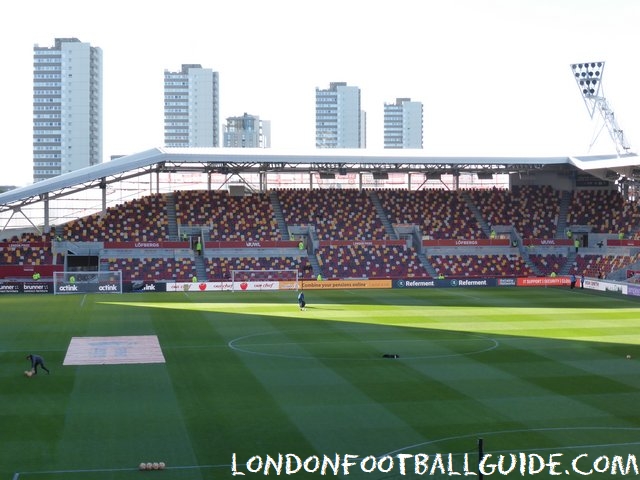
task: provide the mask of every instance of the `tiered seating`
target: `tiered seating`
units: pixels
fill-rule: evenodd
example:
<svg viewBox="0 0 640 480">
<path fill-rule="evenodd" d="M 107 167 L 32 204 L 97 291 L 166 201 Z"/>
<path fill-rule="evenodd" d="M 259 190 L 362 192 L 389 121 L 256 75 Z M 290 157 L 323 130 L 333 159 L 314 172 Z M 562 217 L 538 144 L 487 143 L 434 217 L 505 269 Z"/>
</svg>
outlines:
<svg viewBox="0 0 640 480">
<path fill-rule="evenodd" d="M 304 276 L 308 277 L 311 275 L 309 265 L 308 257 L 286 257 L 213 257 L 205 259 L 208 273 L 208 279 L 213 280 L 224 280 L 231 279 L 231 270 L 280 270 L 289 269 L 298 270 L 300 276 Z"/>
<path fill-rule="evenodd" d="M 523 276 L 530 276 L 534 274 L 519 255 L 442 255 L 440 256 L 429 256 L 428 259 L 438 273 L 442 274 L 446 277 L 473 277 L 480 276 L 484 277 Z"/>
<path fill-rule="evenodd" d="M 616 234 L 622 232 L 629 234 L 640 222 L 640 207 L 634 202 L 625 201 L 620 192 L 611 190 L 578 190 L 573 193 L 572 201 L 567 216 L 567 225 L 590 225 L 594 233 L 601 233 Z"/>
<path fill-rule="evenodd" d="M 278 194 L 285 220 L 288 225 L 314 225 L 319 239 L 324 240 L 334 239 L 355 240 L 380 240 L 386 237 L 384 226 L 378 217 L 374 206 L 366 192 L 353 189 L 317 189 L 315 190 L 278 190 Z"/>
<path fill-rule="evenodd" d="M 32 247 L 30 246 L 23 247 L 19 246 L 12 250 L 3 249 L 0 259 L 0 264 L 7 265 L 51 265 L 53 262 L 53 256 L 49 246 Z"/>
<path fill-rule="evenodd" d="M 513 191 L 514 197 L 518 198 L 518 211 L 514 225 L 523 238 L 550 239 L 556 237 L 558 219 L 560 212 L 560 208 L 562 197 L 562 192 L 554 189 L 550 186 L 514 186 Z"/>
<path fill-rule="evenodd" d="M 603 261 L 604 257 L 593 255 L 577 255 L 570 273 L 579 274 L 583 274 L 590 277 L 598 277 L 602 276 L 605 277 L 611 272 L 606 269 L 607 264 Z"/>
<path fill-rule="evenodd" d="M 28 233 L 20 236 L 13 235 L 10 239 L 3 240 L 3 242 L 22 244 L 26 246 L 19 245 L 12 249 L 2 249 L 2 254 L 0 257 L 0 265 L 50 265 L 54 263 L 61 264 L 63 260 L 59 254 L 55 261 L 51 248 L 51 242 L 53 238 L 53 233 L 45 234 Z"/>
<path fill-rule="evenodd" d="M 612 272 L 616 270 L 622 269 L 640 260 L 640 253 L 633 256 L 619 255 L 618 256 L 612 255 L 605 256 L 591 255 L 577 255 L 575 261 L 572 273 L 581 274 L 591 277 L 597 277 L 601 276 L 605 277 Z"/>
<path fill-rule="evenodd" d="M 495 188 L 489 189 L 472 189 L 467 191 L 472 200 L 482 215 L 485 221 L 490 225 L 511 225 L 513 220 L 512 216 L 514 210 L 509 190 L 505 189 L 499 189 Z"/>
<path fill-rule="evenodd" d="M 122 270 L 123 281 L 190 281 L 195 274 L 196 270 L 193 260 L 189 258 L 178 259 L 168 258 L 108 258 L 108 266 L 110 271 Z"/>
<path fill-rule="evenodd" d="M 475 217 L 459 193 L 446 190 L 419 190 L 415 191 L 401 190 L 379 190 L 377 194 L 392 223 L 401 224 L 414 224 L 420 227 L 424 236 L 433 239 L 453 239 L 464 238 L 469 239 L 485 237 Z"/>
<path fill-rule="evenodd" d="M 32 243 L 50 243 L 54 238 L 54 233 L 44 233 L 40 234 L 34 233 L 24 233 L 19 237 L 14 235 L 9 239 L 3 239 L 2 242 L 9 242 Z"/>
<path fill-rule="evenodd" d="M 168 218 L 166 212 L 166 198 L 160 194 L 154 194 L 107 209 L 104 217 L 98 213 L 76 220 L 65 225 L 61 236 L 63 240 L 82 241 L 130 242 L 161 241 L 168 238 Z"/>
<path fill-rule="evenodd" d="M 530 186 L 514 186 L 511 190 L 501 189 L 476 189 L 467 191 L 489 225 L 512 225 L 523 238 L 548 239 L 555 237 L 562 193 L 549 186 Z"/>
<path fill-rule="evenodd" d="M 640 257 L 640 254 L 636 254 L 631 256 L 627 255 L 610 256 L 604 258 L 608 258 L 608 262 L 610 266 L 610 271 L 620 270 L 626 268 L 630 265 L 639 261 Z"/>
<path fill-rule="evenodd" d="M 274 241 L 282 239 L 268 195 L 263 193 L 255 193 L 249 196 L 239 197 L 230 196 L 227 191 L 176 191 L 175 195 L 176 201 L 176 215 L 181 226 L 209 226 L 211 239 L 218 241 Z"/>
<path fill-rule="evenodd" d="M 293 190 L 280 189 L 278 193 L 286 224 L 314 225 L 320 240 L 327 244 L 334 240 L 364 240 L 348 246 L 322 246 L 317 253 L 323 275 L 330 278 L 364 278 L 427 277 L 427 273 L 414 251 L 403 246 L 371 245 L 365 240 L 384 240 L 386 233 L 368 192 L 355 189 Z M 555 237 L 561 194 L 550 187 L 536 186 L 515 186 L 512 190 L 492 189 L 457 192 L 445 190 L 376 190 L 389 221 L 399 224 L 417 224 L 425 237 L 437 239 L 472 239 L 484 236 L 465 199 L 470 198 L 491 225 L 513 225 L 524 238 L 548 239 Z M 256 194 L 244 197 L 232 197 L 225 191 L 175 191 L 177 220 L 183 225 L 208 226 L 214 241 L 257 241 L 282 240 L 268 194 Z M 56 228 L 62 240 L 122 242 L 162 241 L 168 239 L 168 219 L 165 195 L 155 194 L 108 209 L 104 216 L 93 215 Z M 569 225 L 590 225 L 595 233 L 631 233 L 640 222 L 640 209 L 613 190 L 576 191 L 566 220 Z M 534 274 L 518 255 L 437 255 L 429 258 L 434 268 L 448 277 L 497 276 L 525 276 Z M 109 258 L 108 269 L 122 269 L 125 280 L 164 281 L 190 281 L 195 272 L 194 260 L 167 258 Z M 210 280 L 228 279 L 232 269 L 274 270 L 295 269 L 308 278 L 312 275 L 307 257 L 256 257 L 204 258 Z M 10 240 L 26 245 L 0 251 L 0 265 L 49 265 L 54 263 L 50 246 L 57 234 L 53 232 L 45 235 L 26 235 Z M 579 255 L 571 269 L 573 273 L 594 276 L 625 268 L 640 257 L 618 256 Z M 566 255 L 533 255 L 529 256 L 540 272 L 546 275 L 566 269 Z M 44 246 L 31 247 L 29 243 Z"/>
<path fill-rule="evenodd" d="M 532 254 L 528 256 L 532 262 L 544 276 L 549 276 L 552 272 L 559 273 L 566 264 L 568 259 L 565 255 L 550 255 Z"/>
<path fill-rule="evenodd" d="M 421 277 L 429 275 L 413 251 L 406 250 L 403 246 L 391 245 L 387 246 L 379 245 L 361 245 L 339 246 L 332 245 L 319 248 L 318 261 L 325 276 L 329 278 L 382 278 L 405 277 Z"/>
</svg>

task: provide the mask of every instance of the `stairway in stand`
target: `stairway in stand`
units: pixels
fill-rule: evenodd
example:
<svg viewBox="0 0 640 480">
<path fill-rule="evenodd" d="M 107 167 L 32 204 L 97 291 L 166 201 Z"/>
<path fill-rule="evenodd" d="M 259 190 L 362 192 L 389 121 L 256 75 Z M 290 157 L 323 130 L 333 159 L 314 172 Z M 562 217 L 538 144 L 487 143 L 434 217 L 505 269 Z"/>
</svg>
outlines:
<svg viewBox="0 0 640 480">
<path fill-rule="evenodd" d="M 289 234 L 287 226 L 285 221 L 280 202 L 278 197 L 277 192 L 272 190 L 269 194 L 270 202 L 274 212 L 274 216 L 276 220 L 280 234 L 280 238 L 283 240 L 289 240 Z"/>
<path fill-rule="evenodd" d="M 175 200 L 173 192 L 165 194 L 166 204 L 166 211 L 168 222 L 168 233 L 170 241 L 177 241 L 179 232 L 178 233 L 177 218 Z"/>
<path fill-rule="evenodd" d="M 207 281 L 207 275 L 204 257 L 196 254 L 194 258 L 194 262 L 196 269 L 196 275 L 199 281 Z"/>
</svg>

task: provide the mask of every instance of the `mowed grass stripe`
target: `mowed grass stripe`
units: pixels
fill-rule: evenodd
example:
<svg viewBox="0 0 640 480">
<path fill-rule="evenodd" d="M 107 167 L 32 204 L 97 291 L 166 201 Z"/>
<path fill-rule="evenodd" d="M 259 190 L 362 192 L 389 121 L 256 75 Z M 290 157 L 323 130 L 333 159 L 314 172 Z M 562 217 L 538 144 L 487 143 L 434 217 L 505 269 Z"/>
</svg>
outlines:
<svg viewBox="0 0 640 480">
<path fill-rule="evenodd" d="M 193 465 L 197 462 L 168 371 L 165 364 L 134 364 L 130 365 L 95 365 L 64 368 L 75 373 L 74 389 L 69 395 L 65 425 L 57 448 L 55 466 L 61 468 L 88 469 L 111 469 L 136 468 L 142 461 L 163 461 L 170 465 L 181 464 Z M 111 336 L 156 334 L 154 323 L 158 318 L 157 310 L 150 309 L 143 310 L 122 305 L 115 309 L 101 302 L 102 296 L 88 296 L 84 303 L 83 312 L 91 312 L 83 318 L 83 336 Z M 199 472 L 194 472 L 193 478 L 201 478 Z"/>
<path fill-rule="evenodd" d="M 0 337 L 0 358 L 12 365 L 0 368 L 0 373 L 13 393 L 0 392 L 0 407 L 23 401 L 25 412 L 14 406 L 5 409 L 0 474 L 8 479 L 14 472 L 90 464 L 90 459 L 73 458 L 79 439 L 105 439 L 114 446 L 133 417 L 141 416 L 147 430 L 130 427 L 130 441 L 123 444 L 135 453 L 137 445 L 155 447 L 159 437 L 175 454 L 175 462 L 194 470 L 174 470 L 168 478 L 225 478 L 232 451 L 241 457 L 269 453 L 351 453 L 378 454 L 399 449 L 460 452 L 474 450 L 478 436 L 485 436 L 489 451 L 518 448 L 531 451 L 585 445 L 597 454 L 597 445 L 633 443 L 638 431 L 622 435 L 620 427 L 637 428 L 637 364 L 624 356 L 638 344 L 638 303 L 616 295 L 553 289 L 512 289 L 346 291 L 308 291 L 309 310 L 298 311 L 294 292 L 167 294 L 50 297 L 6 308 L 8 337 Z M 87 375 L 83 366 L 58 371 L 68 342 L 72 335 L 149 334 L 158 334 L 168 363 L 157 370 L 112 370 L 110 376 Z M 17 375 L 24 369 L 23 356 L 12 353 L 30 346 L 49 350 L 57 376 L 27 380 Z M 129 403 L 136 397 L 144 400 L 126 407 L 121 424 L 90 418 L 98 409 L 118 411 L 117 402 Z M 77 479 L 136 478 L 141 474 L 134 470 L 89 474 Z M 495 339 L 497 347 L 469 355 L 468 346 L 485 338 Z M 125 449 L 117 445 L 112 469 L 129 462 Z M 230 348 L 229 342 L 242 338 L 242 346 L 261 350 L 267 355 Z M 379 354 L 392 349 L 401 355 L 399 359 L 382 359 Z M 33 455 L 27 446 L 32 437 L 41 453 Z M 159 414 L 167 416 L 166 426 L 152 424 Z M 45 480 L 73 477 L 55 473 Z M 416 352 L 439 354 L 417 358 Z M 589 341 L 575 340 L 576 331 Z M 129 391 L 119 391 L 118 385 L 129 385 Z M 92 389 L 95 379 L 104 382 Z"/>
<path fill-rule="evenodd" d="M 104 469 L 135 468 L 143 461 L 163 461 L 170 465 L 193 465 L 197 464 L 188 433 L 165 366 L 158 365 L 114 365 L 77 367 L 75 387 L 70 397 L 64 427 L 55 457 L 56 467 L 78 469 Z M 192 478 L 201 478 L 197 471 Z"/>
<path fill-rule="evenodd" d="M 329 365 L 325 362 L 313 359 L 300 360 L 276 357 L 261 358 L 257 356 L 244 354 L 244 362 L 255 374 L 261 385 L 278 403 L 288 419 L 296 428 L 306 438 L 306 446 L 292 441 L 288 438 L 280 438 L 280 450 L 305 454 L 330 454 L 338 451 L 365 454 L 379 453 L 389 445 L 410 441 L 417 441 L 422 438 L 410 425 L 379 401 L 345 378 L 344 371 L 346 364 Z M 359 362 L 361 370 L 367 363 Z M 399 389 L 405 387 L 398 384 Z M 281 430 L 283 426 L 275 426 Z"/>
<path fill-rule="evenodd" d="M 230 389 L 237 383 L 246 382 L 246 375 L 250 373 L 251 389 L 257 393 L 263 391 L 273 402 L 265 401 L 265 394 L 246 397 L 246 390 L 239 390 L 242 401 L 228 441 L 220 445 L 222 451 L 227 451 L 229 460 L 233 452 L 246 456 L 267 452 L 297 452 L 311 454 L 330 452 L 360 444 L 363 451 L 367 451 L 367 443 L 361 432 L 371 428 L 370 419 L 375 418 L 395 429 L 398 442 L 402 438 L 418 439 L 410 436 L 411 427 L 385 410 L 383 406 L 365 396 L 329 367 L 317 359 L 314 345 L 321 343 L 328 348 L 335 342 L 348 342 L 353 346 L 353 339 L 330 329 L 331 322 L 314 322 L 303 316 L 295 319 L 289 316 L 299 310 L 288 303 L 259 307 L 266 315 L 261 318 L 254 318 L 255 305 L 246 306 L 247 320 L 235 318 L 231 322 L 219 313 L 211 323 L 228 342 L 238 339 L 238 321 L 245 324 L 243 330 L 247 334 L 246 323 L 253 326 L 249 345 L 277 353 L 278 345 L 287 349 L 284 356 L 268 356 L 229 349 L 226 355 L 235 357 L 248 371 L 244 371 L 230 357 L 222 364 L 225 371 L 233 364 L 233 370 L 222 386 L 226 393 L 221 396 L 225 402 L 229 400 Z M 259 438 L 238 439 L 238 432 L 260 432 Z M 253 418 L 260 419 L 252 425 L 247 424 L 247 408 L 253 409 Z M 255 398 L 263 398 L 259 405 L 248 403 Z M 253 450 L 245 448 L 247 443 L 261 446 Z M 324 334 L 330 334 L 331 342 L 323 342 Z M 358 415 L 362 423 L 355 425 Z"/>
<path fill-rule="evenodd" d="M 263 331 L 271 328 L 270 319 L 245 313 L 231 305 L 230 312 L 210 312 L 206 303 L 197 295 L 189 299 L 178 317 L 165 318 L 162 322 L 156 322 L 156 327 L 165 339 L 167 364 L 190 436 L 194 440 L 193 445 L 199 464 L 224 466 L 223 470 L 229 470 L 232 453 L 244 456 L 269 451 L 285 437 L 292 447 L 304 448 L 306 438 L 289 419 L 269 390 L 263 387 L 254 370 L 246 365 L 234 350 L 228 347 L 228 341 L 233 336 L 251 331 Z"/>
</svg>

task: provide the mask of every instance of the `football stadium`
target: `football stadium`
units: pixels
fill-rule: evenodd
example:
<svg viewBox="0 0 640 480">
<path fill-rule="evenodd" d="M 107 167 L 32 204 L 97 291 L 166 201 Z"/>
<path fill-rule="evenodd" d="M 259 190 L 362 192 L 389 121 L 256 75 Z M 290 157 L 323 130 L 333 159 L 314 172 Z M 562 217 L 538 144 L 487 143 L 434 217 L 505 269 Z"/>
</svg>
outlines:
<svg viewBox="0 0 640 480">
<path fill-rule="evenodd" d="M 404 151 L 383 154 L 337 150 L 295 154 L 266 150 L 157 148 L 0 194 L 0 304 L 3 310 L 0 342 L 1 416 L 0 478 L 13 480 L 206 479 L 265 477 L 370 479 L 476 477 L 559 477 L 613 478 L 640 475 L 640 289 L 639 285 L 640 213 L 635 196 L 639 159 L 633 154 L 586 157 L 519 158 L 431 157 Z M 42 356 L 47 369 L 31 374 L 30 354 Z M 306 309 L 298 307 L 298 293 L 305 292 Z"/>
</svg>

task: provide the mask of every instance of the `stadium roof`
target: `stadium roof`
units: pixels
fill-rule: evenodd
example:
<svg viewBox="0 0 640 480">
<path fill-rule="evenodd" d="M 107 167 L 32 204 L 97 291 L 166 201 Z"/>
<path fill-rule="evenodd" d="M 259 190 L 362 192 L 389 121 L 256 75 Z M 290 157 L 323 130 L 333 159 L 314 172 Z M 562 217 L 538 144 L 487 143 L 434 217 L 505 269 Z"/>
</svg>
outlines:
<svg viewBox="0 0 640 480">
<path fill-rule="evenodd" d="M 264 173 L 333 173 L 337 174 L 369 172 L 444 174 L 465 174 L 490 173 L 495 174 L 528 173 L 545 169 L 575 169 L 587 172 L 596 177 L 610 181 L 625 181 L 634 183 L 640 181 L 640 159 L 636 154 L 574 157 L 518 157 L 512 156 L 492 157 L 424 156 L 424 150 L 390 150 L 374 151 L 362 149 L 314 149 L 307 152 L 295 152 L 270 149 L 206 148 L 154 148 L 142 152 L 117 158 L 101 164 L 81 169 L 0 194 L 0 213 L 18 210 L 28 205 L 62 197 L 88 189 L 104 188 L 109 184 L 153 173 L 191 172 L 233 174 Z"/>
</svg>

